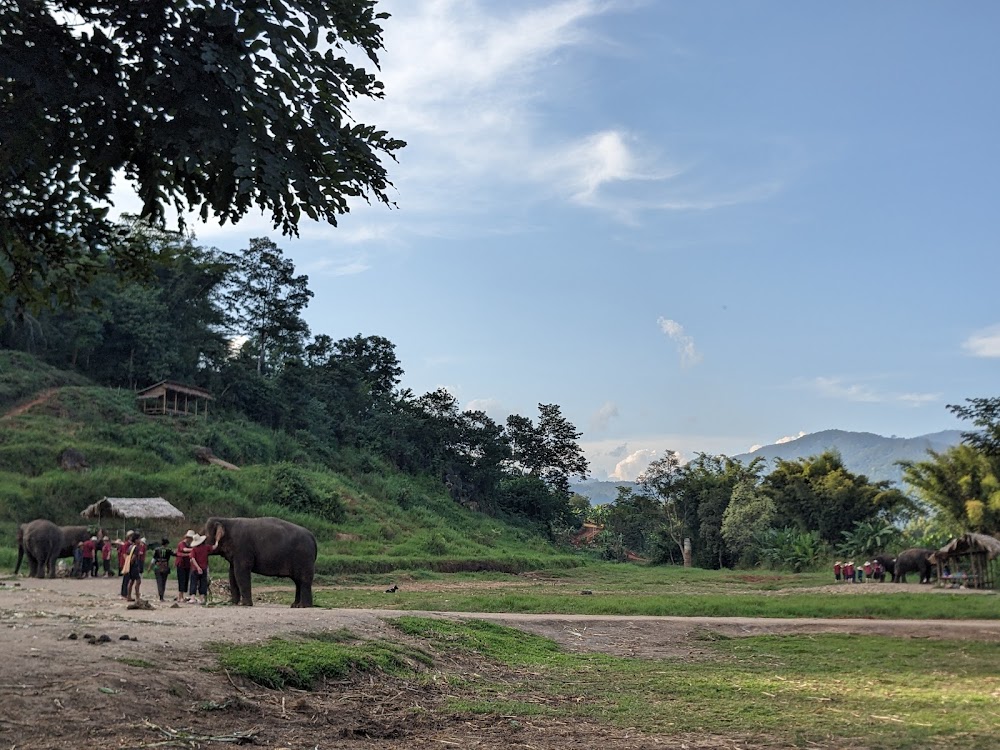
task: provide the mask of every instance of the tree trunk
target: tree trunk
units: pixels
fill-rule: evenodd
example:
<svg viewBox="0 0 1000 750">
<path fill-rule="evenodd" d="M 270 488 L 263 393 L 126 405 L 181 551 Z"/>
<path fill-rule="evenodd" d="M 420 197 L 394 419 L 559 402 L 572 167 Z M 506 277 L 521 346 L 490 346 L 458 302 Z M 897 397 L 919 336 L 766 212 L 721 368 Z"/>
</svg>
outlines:
<svg viewBox="0 0 1000 750">
<path fill-rule="evenodd" d="M 683 545 L 683 567 L 692 567 L 692 547 L 690 538 L 685 538 Z"/>
</svg>

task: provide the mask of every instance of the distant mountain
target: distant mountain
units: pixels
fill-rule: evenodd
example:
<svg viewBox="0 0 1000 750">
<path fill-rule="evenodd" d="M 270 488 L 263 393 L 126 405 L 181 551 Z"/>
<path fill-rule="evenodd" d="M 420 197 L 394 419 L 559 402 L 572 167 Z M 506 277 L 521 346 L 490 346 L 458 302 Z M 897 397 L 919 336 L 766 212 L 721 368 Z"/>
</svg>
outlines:
<svg viewBox="0 0 1000 750">
<path fill-rule="evenodd" d="M 592 506 L 610 503 L 617 498 L 617 491 L 619 487 L 635 487 L 637 483 L 628 481 L 618 481 L 586 480 L 582 482 L 571 483 L 570 491 L 588 497 Z"/>
<path fill-rule="evenodd" d="M 758 457 L 766 459 L 766 472 L 774 468 L 775 459 L 799 459 L 820 454 L 827 450 L 835 450 L 839 452 L 847 469 L 855 474 L 863 474 L 873 481 L 887 480 L 901 484 L 902 473 L 896 462 L 905 460 L 918 461 L 927 458 L 927 450 L 943 451 L 961 442 L 961 430 L 948 430 L 912 438 L 884 437 L 876 434 L 838 430 L 827 430 L 803 436 L 784 443 L 765 446 L 752 452 L 733 456 L 745 464 Z M 571 485 L 572 491 L 589 498 L 592 505 L 607 504 L 617 497 L 617 487 L 635 487 L 635 482 L 588 480 Z"/>
<path fill-rule="evenodd" d="M 873 481 L 889 480 L 897 483 L 901 483 L 902 473 L 896 462 L 906 460 L 912 461 L 926 459 L 928 450 L 943 451 L 961 442 L 961 430 L 949 430 L 911 438 L 885 437 L 870 433 L 826 430 L 783 443 L 765 446 L 750 453 L 733 456 L 746 464 L 758 456 L 766 458 L 768 469 L 773 468 L 775 458 L 788 460 L 809 457 L 831 449 L 839 452 L 847 469 L 855 474 L 863 474 Z"/>
</svg>

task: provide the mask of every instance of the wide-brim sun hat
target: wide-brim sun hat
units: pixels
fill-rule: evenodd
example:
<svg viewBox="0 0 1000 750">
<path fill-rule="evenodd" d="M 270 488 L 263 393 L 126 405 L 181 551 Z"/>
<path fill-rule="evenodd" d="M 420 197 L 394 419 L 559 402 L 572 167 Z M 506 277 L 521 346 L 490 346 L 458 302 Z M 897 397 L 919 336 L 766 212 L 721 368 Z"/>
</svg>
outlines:
<svg viewBox="0 0 1000 750">
<path fill-rule="evenodd" d="M 197 536 L 197 532 L 196 532 L 192 529 L 187 530 L 187 531 L 184 536 L 190 538 Z"/>
<path fill-rule="evenodd" d="M 198 546 L 205 542 L 207 538 L 206 536 L 198 534 L 193 534 L 191 542 L 189 546 L 194 547 Z"/>
</svg>

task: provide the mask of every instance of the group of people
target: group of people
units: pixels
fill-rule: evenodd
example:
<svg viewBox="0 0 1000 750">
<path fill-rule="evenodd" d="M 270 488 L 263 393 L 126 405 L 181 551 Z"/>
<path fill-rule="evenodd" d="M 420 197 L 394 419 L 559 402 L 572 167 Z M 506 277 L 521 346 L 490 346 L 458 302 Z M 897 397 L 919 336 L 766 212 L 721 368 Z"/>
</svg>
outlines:
<svg viewBox="0 0 1000 750">
<path fill-rule="evenodd" d="M 175 559 L 178 588 L 176 602 L 203 604 L 207 602 L 209 563 L 208 558 L 214 548 L 212 544 L 206 544 L 207 537 L 189 529 L 174 549 L 167 537 L 163 537 L 160 544 L 153 547 L 150 554 L 159 601 L 165 602 L 167 583 L 171 570 L 171 558 Z M 148 548 L 145 540 L 138 531 L 128 530 L 123 541 L 118 543 L 118 559 L 119 573 L 122 577 L 121 594 L 123 600 L 131 602 L 139 601 Z"/>
<path fill-rule="evenodd" d="M 861 583 L 868 582 L 883 582 L 885 577 L 885 568 L 879 560 L 873 560 L 856 565 L 854 561 L 836 561 L 833 566 L 835 582 Z"/>
<path fill-rule="evenodd" d="M 120 541 L 113 542 L 105 534 L 102 539 L 95 535 L 88 540 L 79 542 L 74 549 L 74 561 L 71 575 L 76 578 L 95 577 L 102 576 L 109 577 L 113 575 L 111 568 L 111 558 L 115 543 L 120 545 Z"/>
</svg>

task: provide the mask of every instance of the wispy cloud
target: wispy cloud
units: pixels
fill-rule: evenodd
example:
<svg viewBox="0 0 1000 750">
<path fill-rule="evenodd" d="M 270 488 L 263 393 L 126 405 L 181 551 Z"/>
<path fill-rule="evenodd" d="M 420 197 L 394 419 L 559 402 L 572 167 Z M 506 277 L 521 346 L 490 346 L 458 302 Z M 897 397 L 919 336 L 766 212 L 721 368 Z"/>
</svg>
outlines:
<svg viewBox="0 0 1000 750">
<path fill-rule="evenodd" d="M 500 400 L 493 398 L 479 398 L 470 400 L 463 406 L 463 411 L 482 411 L 496 421 L 505 421 L 510 412 L 504 408 Z"/>
<path fill-rule="evenodd" d="M 598 117 L 581 122 L 555 119 L 545 112 L 546 102 L 577 88 L 584 97 L 590 82 L 579 79 L 572 65 L 560 65 L 574 55 L 627 55 L 629 49 L 609 36 L 600 20 L 610 14 L 632 12 L 641 4 L 631 0 L 562 0 L 521 3 L 494 3 L 483 0 L 431 0 L 420 3 L 384 0 L 391 17 L 386 23 L 380 77 L 387 87 L 384 100 L 356 103 L 353 109 L 360 120 L 375 122 L 409 143 L 391 173 L 410 223 L 432 223 L 434 213 L 447 207 L 452 232 L 461 217 L 497 211 L 497 194 L 504 193 L 506 203 L 519 200 L 561 200 L 605 212 L 629 223 L 645 212 L 705 211 L 767 198 L 782 187 L 777 180 L 735 176 L 724 164 L 701 171 L 688 157 L 682 167 L 668 155 L 660 133 L 642 133 L 633 125 Z"/>
<path fill-rule="evenodd" d="M 619 411 L 616 403 L 609 401 L 603 404 L 591 417 L 590 422 L 590 427 L 593 431 L 600 432 L 606 430 L 612 419 L 619 417 Z"/>
<path fill-rule="evenodd" d="M 995 358 L 1000 357 L 1000 323 L 977 331 L 970 335 L 962 344 L 962 348 L 971 356 L 985 358 Z"/>
<path fill-rule="evenodd" d="M 368 271 L 371 267 L 364 257 L 360 257 L 351 260 L 332 258 L 324 258 L 304 264 L 302 270 L 312 275 L 339 276 L 346 276 L 359 274 Z"/>
<path fill-rule="evenodd" d="M 868 403 L 895 403 L 917 407 L 939 401 L 942 397 L 940 393 L 899 392 L 880 390 L 865 382 L 852 382 L 840 377 L 826 377 L 820 376 L 811 381 L 810 385 L 824 397 L 851 402 Z"/>
<path fill-rule="evenodd" d="M 701 353 L 697 350 L 693 337 L 685 333 L 684 328 L 681 324 L 671 319 L 660 317 L 656 321 L 662 332 L 675 342 L 682 367 L 688 367 L 693 366 L 701 362 L 703 358 Z"/>
</svg>

